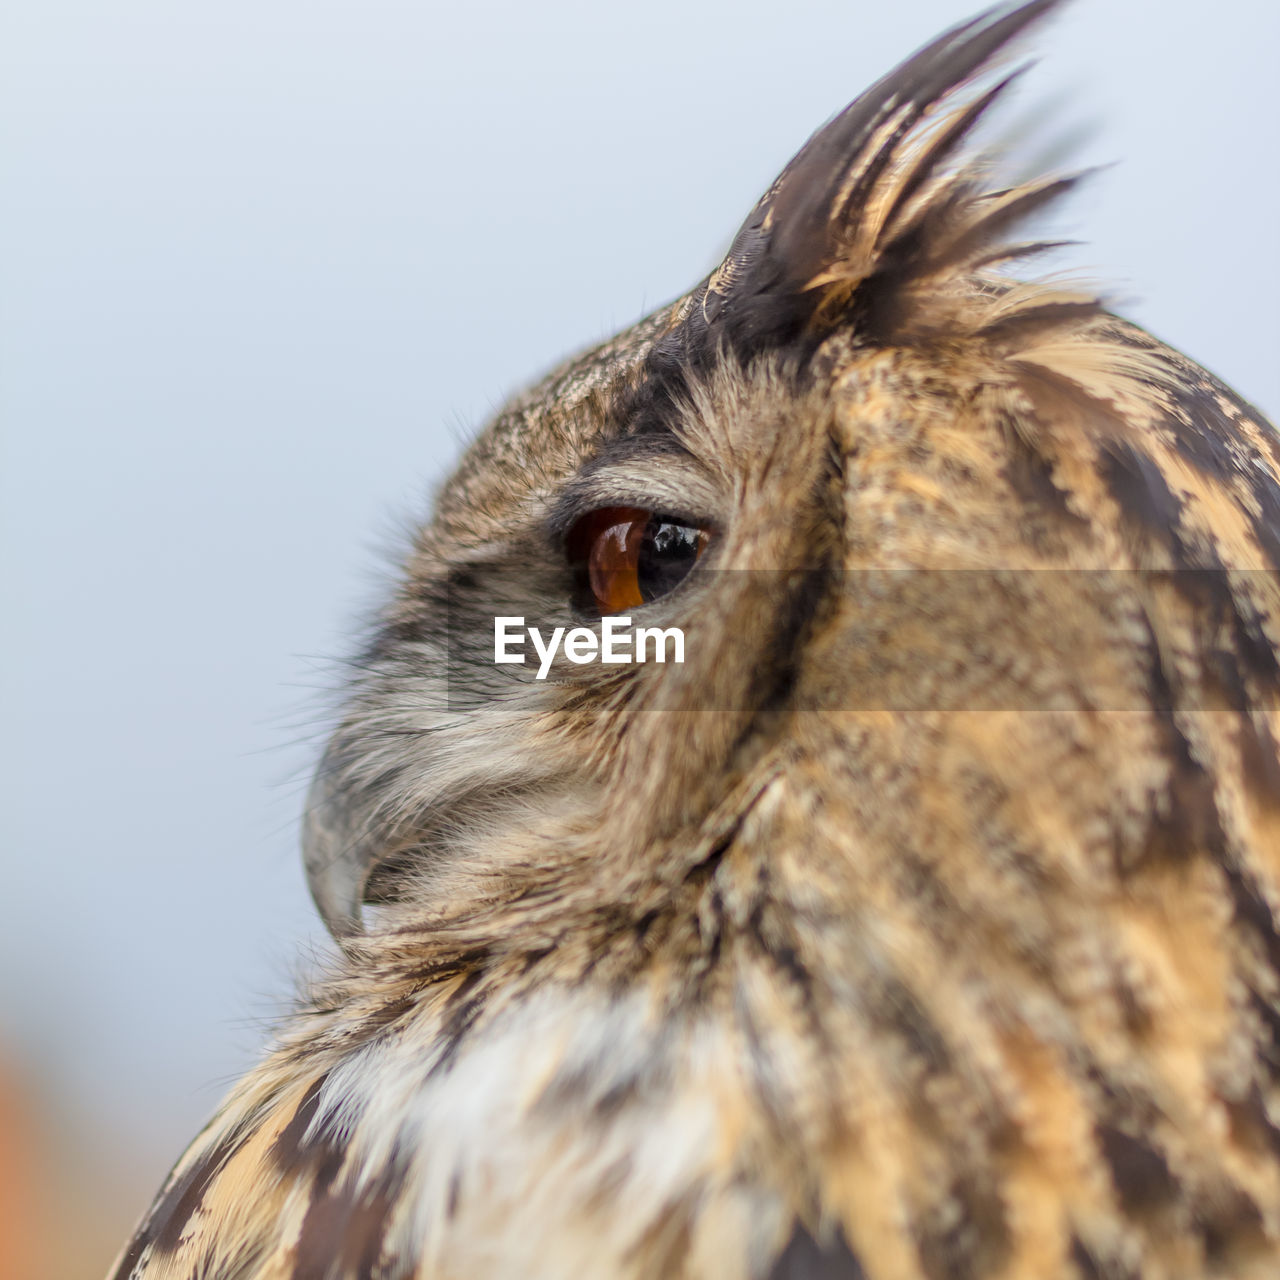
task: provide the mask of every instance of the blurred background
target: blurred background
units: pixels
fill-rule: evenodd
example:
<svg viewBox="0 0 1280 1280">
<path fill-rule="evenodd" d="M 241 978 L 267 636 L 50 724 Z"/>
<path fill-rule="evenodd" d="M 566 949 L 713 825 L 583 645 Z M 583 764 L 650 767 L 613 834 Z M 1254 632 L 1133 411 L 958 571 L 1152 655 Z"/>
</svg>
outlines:
<svg viewBox="0 0 1280 1280">
<path fill-rule="evenodd" d="M 976 8 L 979 0 L 791 0 L 647 0 L 646 4 L 287 0 L 46 0 L 9 6 L 0 21 L 0 371 L 5 749 L 0 947 L 0 1279 L 61 1280 L 101 1274 L 171 1163 L 260 1045 L 322 941 L 307 898 L 296 848 L 298 811 L 340 658 L 385 579 L 387 558 L 472 429 L 532 374 L 686 289 L 711 266 L 758 194 L 811 130 L 913 48 Z M 1033 122 L 1021 151 L 1076 164 L 1111 163 L 1056 221 L 1056 230 L 1088 241 L 1061 262 L 1111 284 L 1123 308 L 1274 414 L 1280 408 L 1277 117 L 1272 87 L 1280 30 L 1275 0 L 1079 0 L 1037 40 L 1041 63 L 1003 118 Z"/>
</svg>

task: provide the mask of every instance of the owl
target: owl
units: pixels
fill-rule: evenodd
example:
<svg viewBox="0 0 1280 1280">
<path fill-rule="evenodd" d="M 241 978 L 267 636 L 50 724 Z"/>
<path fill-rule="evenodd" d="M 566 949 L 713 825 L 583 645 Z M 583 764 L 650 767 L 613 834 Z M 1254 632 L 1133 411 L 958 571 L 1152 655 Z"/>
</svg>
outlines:
<svg viewBox="0 0 1280 1280">
<path fill-rule="evenodd" d="M 1015 269 L 1048 246 L 1024 230 L 1074 179 L 999 186 L 969 137 L 1013 76 L 998 71 L 1011 43 L 1058 4 L 1035 0 L 982 15 L 925 46 L 814 135 L 756 204 L 717 269 L 689 293 L 515 397 L 471 446 L 406 555 L 399 587 L 376 623 L 312 787 L 304 827 L 305 868 L 336 953 L 268 1050 L 179 1162 L 112 1271 L 116 1280 L 1067 1280 L 1280 1276 L 1280 443 L 1272 426 L 1199 366 L 1107 311 L 1096 295 Z"/>
</svg>

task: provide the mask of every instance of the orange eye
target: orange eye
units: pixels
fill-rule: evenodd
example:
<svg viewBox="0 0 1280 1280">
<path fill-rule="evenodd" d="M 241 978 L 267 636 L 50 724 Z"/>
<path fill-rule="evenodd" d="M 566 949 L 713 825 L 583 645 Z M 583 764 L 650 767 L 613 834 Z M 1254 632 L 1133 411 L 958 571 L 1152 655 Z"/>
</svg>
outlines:
<svg viewBox="0 0 1280 1280">
<path fill-rule="evenodd" d="M 579 571 L 601 615 L 621 614 L 668 593 L 689 573 L 710 540 L 709 531 L 645 509 L 626 507 L 608 507 L 592 512 L 578 520 L 568 536 L 569 559 Z"/>
</svg>

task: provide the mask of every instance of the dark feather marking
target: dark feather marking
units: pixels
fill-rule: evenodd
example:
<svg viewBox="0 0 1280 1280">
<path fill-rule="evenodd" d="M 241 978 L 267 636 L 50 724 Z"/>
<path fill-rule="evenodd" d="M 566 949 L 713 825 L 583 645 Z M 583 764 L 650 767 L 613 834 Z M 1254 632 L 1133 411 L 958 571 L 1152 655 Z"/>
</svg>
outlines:
<svg viewBox="0 0 1280 1280">
<path fill-rule="evenodd" d="M 361 1027 L 362 1036 L 372 1038 L 387 1028 L 399 1022 L 417 1008 L 417 1001 L 413 994 L 403 994 L 387 1001 L 365 1017 Z"/>
<path fill-rule="evenodd" d="M 1004 1205 L 993 1187 L 969 1176 L 958 1178 L 933 1220 L 924 1222 L 916 1233 L 922 1267 L 928 1280 L 977 1280 L 999 1272 L 1007 1256 L 1010 1238 Z"/>
<path fill-rule="evenodd" d="M 1091 1253 L 1078 1236 L 1073 1236 L 1071 1242 L 1070 1257 L 1077 1270 L 1080 1280 L 1105 1280 L 1103 1272 Z"/>
<path fill-rule="evenodd" d="M 633 921 L 633 926 L 635 939 L 638 945 L 644 947 L 651 930 L 660 917 L 661 913 L 657 908 L 650 908 Z M 697 870 L 696 866 L 689 874 L 694 875 Z"/>
<path fill-rule="evenodd" d="M 829 552 L 818 565 L 795 574 L 778 575 L 782 598 L 770 602 L 773 607 L 766 616 L 782 620 L 772 625 L 769 636 L 769 657 L 762 655 L 758 667 L 759 674 L 770 673 L 771 679 L 761 682 L 757 692 L 759 717 L 786 707 L 799 675 L 799 661 L 806 640 L 820 617 L 824 604 L 828 604 L 836 574 L 835 566 Z M 743 736 L 755 734 L 756 726 L 748 725 Z"/>
<path fill-rule="evenodd" d="M 1251 790 L 1260 802 L 1273 809 L 1280 808 L 1280 754 L 1268 723 L 1260 718 L 1242 716 L 1239 722 L 1238 739 L 1245 779 Z"/>
<path fill-rule="evenodd" d="M 431 1070 L 433 1074 L 444 1071 L 451 1065 L 466 1034 L 474 1023 L 483 1007 L 488 995 L 487 991 L 477 991 L 486 975 L 483 969 L 477 968 L 468 972 L 450 998 L 438 1037 L 438 1042 L 441 1047 L 439 1055 Z"/>
<path fill-rule="evenodd" d="M 932 1074 L 940 1074 L 952 1069 L 952 1055 L 945 1040 L 912 991 L 899 978 L 887 977 L 866 993 L 870 1013 L 881 1026 L 898 1034 L 911 1053 Z"/>
<path fill-rule="evenodd" d="M 344 1246 L 348 1222 L 342 1206 L 329 1194 L 329 1186 L 337 1176 L 341 1163 L 340 1158 L 334 1158 L 322 1170 L 300 1229 L 291 1275 L 292 1280 L 347 1280 L 337 1268 L 339 1252 Z"/>
<path fill-rule="evenodd" d="M 703 858 L 693 864 L 686 872 L 683 878 L 685 884 L 702 886 L 714 878 L 726 855 L 736 839 L 746 817 L 740 815 L 733 820 L 728 830 L 722 833 Z M 655 915 L 655 911 L 650 911 L 641 919 L 646 919 Z"/>
<path fill-rule="evenodd" d="M 1250 488 L 1260 509 L 1259 515 L 1250 519 L 1255 536 L 1273 568 L 1280 569 L 1280 488 L 1271 474 L 1264 474 L 1259 467 L 1251 467 L 1248 472 Z"/>
<path fill-rule="evenodd" d="M 1241 434 L 1240 428 L 1223 407 L 1230 403 L 1242 417 L 1261 424 L 1267 421 L 1262 414 L 1221 383 L 1179 358 L 1175 367 L 1179 375 L 1175 391 L 1174 411 L 1167 420 L 1173 432 L 1176 449 L 1202 472 L 1223 483 L 1235 476 L 1244 481 L 1257 505 L 1258 513 L 1247 512 L 1256 540 L 1273 567 L 1280 570 L 1280 486 L 1254 446 Z"/>
<path fill-rule="evenodd" d="M 1065 248 L 1075 247 L 1081 242 L 1068 240 L 1034 240 L 1026 242 L 998 245 L 987 252 L 973 256 L 970 265 L 975 270 L 1008 262 L 1017 259 L 1048 253 Z"/>
<path fill-rule="evenodd" d="M 601 450 L 643 447 L 645 442 L 662 449 L 669 443 L 672 449 L 688 454 L 676 433 L 676 423 L 692 400 L 694 380 L 705 362 L 693 361 L 684 341 L 674 336 L 684 333 L 681 325 L 663 342 L 655 344 L 643 361 L 640 379 L 620 392 L 608 414 L 611 427 L 611 442 Z M 638 445 L 626 443 L 634 438 L 642 443 Z"/>
<path fill-rule="evenodd" d="M 1280 975 L 1280 936 L 1277 932 L 1277 924 L 1273 911 L 1251 876 L 1244 870 L 1232 863 L 1223 866 L 1232 902 L 1235 924 L 1253 932 L 1262 943 L 1268 964 Z"/>
<path fill-rule="evenodd" d="M 554 946 L 545 946 L 525 950 L 521 956 L 521 974 L 526 975 L 539 967 L 546 958 L 554 952 Z"/>
<path fill-rule="evenodd" d="M 1211 647 L 1204 654 L 1205 705 L 1208 709 L 1233 711 L 1240 714 L 1246 723 L 1249 706 L 1249 697 L 1240 669 L 1237 652 L 1224 647 Z"/>
<path fill-rule="evenodd" d="M 1237 460 L 1230 443 L 1239 439 L 1235 429 L 1211 396 L 1190 395 L 1180 386 L 1176 407 L 1186 410 L 1186 416 L 1176 412 L 1166 418 L 1173 432 L 1174 445 L 1179 454 L 1200 473 L 1220 483 L 1228 482 L 1237 469 Z"/>
<path fill-rule="evenodd" d="M 768 946 L 768 954 L 778 970 L 783 973 L 804 996 L 807 1006 L 812 1012 L 815 1007 L 813 992 L 814 977 L 791 945 L 775 943 Z"/>
<path fill-rule="evenodd" d="M 156 1253 L 170 1253 L 179 1246 L 189 1221 L 199 1209 L 207 1189 L 241 1143 L 241 1135 L 231 1134 L 218 1143 L 204 1158 L 187 1169 L 167 1186 L 155 1203 L 143 1227 L 136 1235 L 111 1280 L 127 1280 L 147 1247 L 151 1245 Z"/>
<path fill-rule="evenodd" d="M 1083 175 L 1070 175 L 1040 184 L 999 204 L 989 213 L 980 216 L 950 239 L 931 247 L 929 254 L 922 266 L 924 271 L 937 271 L 948 265 L 969 260 L 985 245 L 995 240 L 1003 233 L 1069 193 L 1082 179 Z M 1097 312 L 1097 304 L 1091 304 L 1089 313 Z"/>
<path fill-rule="evenodd" d="M 1087 528 L 1088 521 L 1076 513 L 1068 504 L 1068 492 L 1054 482 L 1052 462 L 1011 425 L 1006 429 L 1009 443 L 1008 459 L 1003 468 L 1003 475 L 1013 491 L 1024 503 L 1033 517 L 1038 519 L 1044 512 L 1050 512 L 1060 520 L 1075 528 Z"/>
<path fill-rule="evenodd" d="M 1153 1012 L 1146 1000 L 1140 996 L 1136 987 L 1123 973 L 1116 973 L 1112 979 L 1112 985 L 1125 1027 L 1133 1038 L 1140 1040 L 1145 1038 L 1151 1033 L 1154 1023 Z"/>
<path fill-rule="evenodd" d="M 1218 811 L 1213 776 L 1192 756 L 1189 742 L 1170 715 L 1164 721 L 1173 767 L 1168 785 L 1151 818 L 1140 862 L 1163 860 L 1179 861 L 1193 854 L 1202 854 L 1218 859 L 1225 858 L 1227 842 Z"/>
<path fill-rule="evenodd" d="M 1122 875 L 1152 861 L 1181 861 L 1196 853 L 1207 854 L 1222 862 L 1227 858 L 1227 839 L 1220 820 L 1213 777 L 1193 755 L 1191 745 L 1175 719 L 1175 696 L 1165 671 L 1154 634 L 1148 633 L 1148 689 L 1151 708 L 1164 735 L 1164 753 L 1170 764 L 1170 778 L 1164 790 L 1155 799 L 1142 849 L 1131 851 L 1117 849 L 1117 869 Z"/>
<path fill-rule="evenodd" d="M 1014 314 L 995 320 L 981 327 L 980 334 L 990 341 L 1007 343 L 1030 344 L 1033 340 L 1047 332 L 1068 328 L 1074 323 L 1079 323 L 1098 315 L 1100 305 L 1096 298 L 1076 301 L 1047 302 L 1037 306 L 1019 308 Z"/>
<path fill-rule="evenodd" d="M 404 971 L 398 975 L 423 988 L 463 976 L 486 964 L 491 958 L 491 949 L 486 945 L 477 945 L 430 954 L 431 948 L 423 945 L 427 941 L 436 946 L 442 940 L 439 930 L 418 924 L 402 925 L 384 935 L 398 939 L 396 958 L 404 962 Z M 428 952 L 428 958 L 422 959 L 422 952 Z"/>
<path fill-rule="evenodd" d="M 1226 1103 L 1231 1126 L 1232 1136 L 1237 1141 L 1262 1155 L 1280 1159 L 1280 1129 L 1271 1121 L 1259 1083 L 1254 1081 L 1244 1098 Z"/>
<path fill-rule="evenodd" d="M 815 976 L 806 965 L 793 944 L 793 936 L 788 925 L 772 916 L 763 895 L 753 907 L 744 927 L 745 935 L 773 965 L 774 971 L 786 979 L 799 997 L 801 1006 L 808 1020 L 809 1030 L 822 1049 L 830 1050 L 831 1044 L 815 985 Z"/>
<path fill-rule="evenodd" d="M 1096 1132 L 1102 1155 L 1110 1169 L 1114 1186 L 1124 1211 L 1131 1216 L 1142 1216 L 1171 1204 L 1178 1196 L 1179 1186 L 1162 1154 L 1145 1140 L 1126 1132 L 1114 1125 L 1105 1123 L 1098 1126 Z"/>
<path fill-rule="evenodd" d="M 1235 1249 L 1254 1249 L 1265 1240 L 1265 1230 L 1261 1212 L 1257 1204 L 1239 1188 L 1231 1187 L 1218 1198 L 1201 1197 L 1197 1203 L 1194 1215 L 1194 1221 L 1204 1243 L 1207 1261 L 1216 1272 L 1220 1264 L 1229 1261 Z"/>
<path fill-rule="evenodd" d="M 1170 490 L 1156 463 L 1147 455 L 1123 440 L 1110 440 L 1103 446 L 1101 461 L 1101 476 L 1123 513 L 1150 534 L 1156 541 L 1172 550 L 1178 564 L 1183 562 L 1182 546 L 1177 534 L 1177 528 L 1182 512 L 1182 503 Z"/>
<path fill-rule="evenodd" d="M 1255 537 L 1273 567 L 1280 568 L 1280 488 L 1270 467 L 1259 457 L 1257 448 L 1248 441 L 1223 406 L 1231 404 L 1242 418 L 1266 424 L 1266 417 L 1224 385 L 1180 357 L 1175 357 L 1178 378 L 1175 390 L 1174 412 L 1168 419 L 1178 451 L 1203 472 L 1221 481 L 1238 476 L 1248 487 L 1259 509 L 1257 516 L 1249 513 Z"/>
<path fill-rule="evenodd" d="M 1264 1034 L 1264 1042 L 1260 1047 L 1261 1060 L 1272 1079 L 1280 1078 L 1280 1006 L 1273 998 L 1269 998 L 1252 989 L 1249 993 L 1249 1007 L 1257 1017 Z"/>
<path fill-rule="evenodd" d="M 866 1280 L 865 1273 L 845 1238 L 842 1230 L 837 1229 L 832 1239 L 821 1244 L 803 1227 L 797 1226 L 784 1249 L 767 1275 L 767 1280 Z"/>
<path fill-rule="evenodd" d="M 1237 650 L 1251 673 L 1266 686 L 1273 687 L 1280 686 L 1280 656 L 1266 634 L 1254 608 L 1246 602 L 1236 602 L 1234 617 L 1234 634 Z"/>
<path fill-rule="evenodd" d="M 270 1157 L 281 1171 L 292 1171 L 304 1166 L 315 1158 L 317 1146 L 316 1138 L 306 1141 L 306 1134 L 318 1112 L 320 1094 L 327 1079 L 327 1073 L 312 1081 L 289 1121 L 272 1144 Z"/>
<path fill-rule="evenodd" d="M 414 1265 L 411 1259 L 403 1258 L 390 1268 L 379 1267 L 385 1230 L 398 1194 L 398 1179 L 385 1175 L 358 1195 L 348 1181 L 335 1190 L 332 1185 L 337 1174 L 336 1166 L 319 1182 L 300 1229 L 291 1280 L 372 1280 L 376 1273 L 378 1280 L 400 1280 L 413 1274 Z"/>
<path fill-rule="evenodd" d="M 911 163 L 912 172 L 901 184 L 885 219 L 885 226 L 892 227 L 911 199 L 967 138 L 988 110 L 1013 82 L 1023 74 L 1024 68 L 1004 78 L 970 104 L 952 123 L 938 133 Z"/>
</svg>

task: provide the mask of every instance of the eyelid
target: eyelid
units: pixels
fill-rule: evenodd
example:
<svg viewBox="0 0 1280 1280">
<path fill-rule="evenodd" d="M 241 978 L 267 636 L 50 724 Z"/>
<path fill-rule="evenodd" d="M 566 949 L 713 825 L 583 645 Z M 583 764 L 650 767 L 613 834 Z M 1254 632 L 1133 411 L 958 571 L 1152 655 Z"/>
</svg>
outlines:
<svg viewBox="0 0 1280 1280">
<path fill-rule="evenodd" d="M 547 518 L 547 530 L 553 544 L 561 550 L 566 549 L 568 536 L 577 521 L 596 510 L 608 507 L 630 507 L 661 514 L 674 522 L 715 532 L 723 526 L 722 501 L 706 472 L 685 455 L 683 459 L 671 459 L 663 463 L 663 474 L 655 475 L 653 465 L 640 466 L 637 459 L 592 469 L 574 477 L 554 500 Z M 645 460 L 652 465 L 652 457 Z"/>
</svg>

